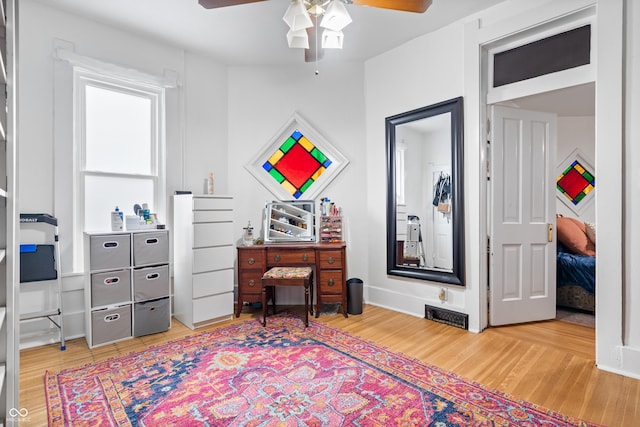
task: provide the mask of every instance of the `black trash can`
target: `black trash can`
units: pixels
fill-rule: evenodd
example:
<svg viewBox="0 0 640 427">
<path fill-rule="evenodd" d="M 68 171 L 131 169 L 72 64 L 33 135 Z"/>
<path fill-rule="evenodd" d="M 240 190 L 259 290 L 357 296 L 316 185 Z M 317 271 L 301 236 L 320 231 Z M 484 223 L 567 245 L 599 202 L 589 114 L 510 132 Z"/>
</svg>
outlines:
<svg viewBox="0 0 640 427">
<path fill-rule="evenodd" d="M 358 278 L 351 278 L 346 281 L 347 287 L 347 308 L 348 313 L 353 315 L 362 314 L 363 310 L 363 281 Z"/>
</svg>

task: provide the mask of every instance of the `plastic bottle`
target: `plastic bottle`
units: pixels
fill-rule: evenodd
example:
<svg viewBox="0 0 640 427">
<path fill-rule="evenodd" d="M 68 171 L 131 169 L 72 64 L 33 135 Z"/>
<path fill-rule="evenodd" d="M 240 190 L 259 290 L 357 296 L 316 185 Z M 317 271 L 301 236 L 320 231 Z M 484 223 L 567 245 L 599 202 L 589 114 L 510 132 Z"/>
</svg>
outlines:
<svg viewBox="0 0 640 427">
<path fill-rule="evenodd" d="M 114 211 L 111 212 L 111 225 L 112 231 L 123 231 L 124 229 L 123 213 L 120 211 L 118 207 L 116 207 Z"/>
</svg>

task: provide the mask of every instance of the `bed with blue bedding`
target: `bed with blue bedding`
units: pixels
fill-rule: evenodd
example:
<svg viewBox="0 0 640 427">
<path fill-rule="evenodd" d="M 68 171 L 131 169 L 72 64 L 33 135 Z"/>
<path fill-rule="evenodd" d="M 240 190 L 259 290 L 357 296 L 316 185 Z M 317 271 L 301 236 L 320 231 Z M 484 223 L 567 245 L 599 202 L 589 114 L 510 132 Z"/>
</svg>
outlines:
<svg viewBox="0 0 640 427">
<path fill-rule="evenodd" d="M 575 254 L 568 251 L 560 242 L 557 249 L 557 267 L 556 271 L 557 277 L 557 305 L 591 312 L 595 312 L 595 256 L 590 256 Z"/>
</svg>

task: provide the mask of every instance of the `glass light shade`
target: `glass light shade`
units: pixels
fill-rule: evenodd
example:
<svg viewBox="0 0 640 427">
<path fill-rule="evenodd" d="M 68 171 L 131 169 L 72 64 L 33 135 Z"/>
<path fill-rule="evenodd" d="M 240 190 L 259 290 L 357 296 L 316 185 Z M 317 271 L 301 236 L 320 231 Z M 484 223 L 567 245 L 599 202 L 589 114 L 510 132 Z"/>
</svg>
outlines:
<svg viewBox="0 0 640 427">
<path fill-rule="evenodd" d="M 309 7 L 308 12 L 309 14 L 317 17 L 323 14 L 324 14 L 325 10 L 322 6 L 321 4 L 313 4 Z"/>
<path fill-rule="evenodd" d="M 342 0 L 332 0 L 328 6 L 321 22 L 320 26 L 327 29 L 335 31 L 340 31 L 349 24 L 352 20 Z"/>
<path fill-rule="evenodd" d="M 287 39 L 289 48 L 300 48 L 309 49 L 309 44 L 308 35 L 306 29 L 302 29 L 297 31 L 289 30 L 287 34 Z"/>
<path fill-rule="evenodd" d="M 283 15 L 283 20 L 287 23 L 292 31 L 296 32 L 303 29 L 308 28 L 313 26 L 313 22 L 312 22 L 308 12 L 303 3 L 303 0 L 293 0 L 290 4 L 284 16 Z"/>
<path fill-rule="evenodd" d="M 342 49 L 343 43 L 344 35 L 342 31 L 336 31 L 325 29 L 322 35 L 322 48 L 331 49 Z"/>
</svg>

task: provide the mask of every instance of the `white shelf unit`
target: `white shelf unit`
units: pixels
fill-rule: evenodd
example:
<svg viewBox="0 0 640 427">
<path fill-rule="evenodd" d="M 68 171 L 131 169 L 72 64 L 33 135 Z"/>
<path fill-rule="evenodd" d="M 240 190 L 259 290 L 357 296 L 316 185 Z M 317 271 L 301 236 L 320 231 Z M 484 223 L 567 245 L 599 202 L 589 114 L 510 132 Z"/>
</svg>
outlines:
<svg viewBox="0 0 640 427">
<path fill-rule="evenodd" d="M 173 235 L 174 283 L 174 317 L 187 326 L 192 329 L 232 318 L 234 309 L 234 268 L 235 248 L 233 236 L 233 200 L 232 196 L 214 195 L 193 195 L 187 194 L 172 196 L 173 212 L 172 231 Z"/>
<path fill-rule="evenodd" d="M 171 326 L 169 264 L 169 230 L 140 230 L 99 233 L 85 233 L 85 335 L 88 346 L 91 348 L 135 337 L 166 331 Z"/>
<path fill-rule="evenodd" d="M 17 12 L 18 2 L 14 0 L 0 0 L 0 70 L 0 425 L 20 422 L 15 418 L 9 419 L 7 413 L 10 408 L 19 408 L 19 319 L 18 308 L 19 294 L 18 290 L 19 242 L 19 228 L 18 203 L 15 195 L 17 171 L 16 149 L 17 145 L 16 130 L 16 97 L 17 90 L 15 54 L 16 50 L 17 24 Z"/>
<path fill-rule="evenodd" d="M 264 239 L 265 243 L 284 242 L 302 242 L 300 241 L 312 242 L 316 242 L 315 225 L 315 205 L 313 201 L 296 201 L 292 202 L 271 202 L 266 205 L 265 210 Z"/>
</svg>

